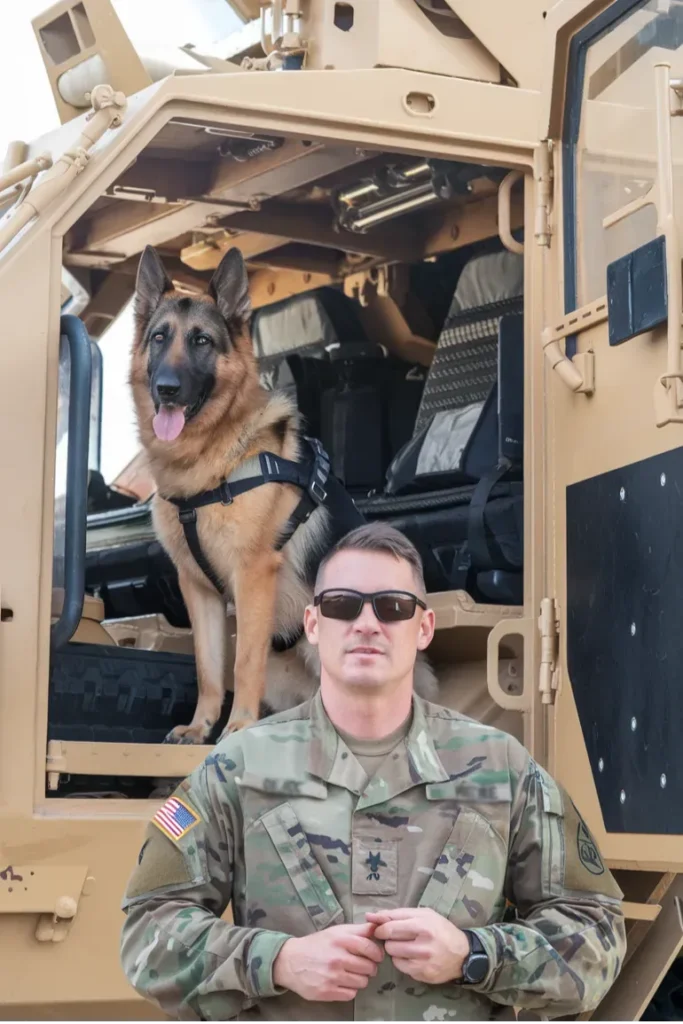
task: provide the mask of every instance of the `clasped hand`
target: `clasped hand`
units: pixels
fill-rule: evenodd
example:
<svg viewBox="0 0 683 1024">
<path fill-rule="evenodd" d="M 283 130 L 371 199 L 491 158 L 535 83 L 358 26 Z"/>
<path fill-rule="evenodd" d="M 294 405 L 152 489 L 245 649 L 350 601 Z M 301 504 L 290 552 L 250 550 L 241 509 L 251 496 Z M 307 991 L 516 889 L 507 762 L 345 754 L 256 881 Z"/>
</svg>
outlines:
<svg viewBox="0 0 683 1024">
<path fill-rule="evenodd" d="M 462 964 L 469 951 L 469 944 L 464 932 L 430 908 L 408 908 L 366 914 L 368 921 L 375 925 L 374 939 L 383 941 L 385 952 L 391 957 L 396 968 L 417 981 L 432 984 L 442 984 L 458 979 L 462 976 Z"/>
<path fill-rule="evenodd" d="M 463 961 L 469 952 L 469 944 L 463 932 L 430 908 L 407 908 L 367 913 L 367 924 L 346 924 L 334 926 L 312 935 L 286 940 L 275 961 L 272 974 L 275 984 L 311 1001 L 350 1001 L 367 986 L 385 955 L 391 956 L 395 968 L 417 981 L 430 984 L 442 984 L 461 977 Z"/>
</svg>

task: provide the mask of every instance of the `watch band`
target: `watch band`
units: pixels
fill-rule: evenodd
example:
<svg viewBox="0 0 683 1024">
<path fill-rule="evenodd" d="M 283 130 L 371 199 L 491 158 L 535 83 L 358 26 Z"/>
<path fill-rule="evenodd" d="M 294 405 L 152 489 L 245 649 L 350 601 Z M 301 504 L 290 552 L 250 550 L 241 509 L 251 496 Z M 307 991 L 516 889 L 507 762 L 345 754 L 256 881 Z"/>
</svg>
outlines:
<svg viewBox="0 0 683 1024">
<path fill-rule="evenodd" d="M 489 958 L 484 946 L 477 934 L 469 930 L 463 929 L 464 933 L 467 937 L 471 951 L 463 962 L 461 984 L 477 984 L 484 980 L 489 969 Z"/>
</svg>

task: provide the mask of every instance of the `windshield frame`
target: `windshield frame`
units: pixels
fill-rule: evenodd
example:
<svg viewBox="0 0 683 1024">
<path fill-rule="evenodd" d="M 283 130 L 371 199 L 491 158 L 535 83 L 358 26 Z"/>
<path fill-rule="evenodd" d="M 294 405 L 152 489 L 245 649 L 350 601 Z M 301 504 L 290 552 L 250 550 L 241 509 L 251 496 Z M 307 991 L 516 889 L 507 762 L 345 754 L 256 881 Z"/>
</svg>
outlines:
<svg viewBox="0 0 683 1024">
<path fill-rule="evenodd" d="M 646 6 L 649 0 L 616 0 L 574 36 L 569 47 L 562 140 L 562 170 L 564 281 L 564 303 L 565 315 L 577 309 L 578 277 L 577 198 L 577 155 L 583 108 L 583 98 L 587 51 L 592 44 L 615 28 L 635 11 Z M 566 356 L 571 360 L 577 351 L 577 340 L 575 335 L 566 338 Z"/>
</svg>

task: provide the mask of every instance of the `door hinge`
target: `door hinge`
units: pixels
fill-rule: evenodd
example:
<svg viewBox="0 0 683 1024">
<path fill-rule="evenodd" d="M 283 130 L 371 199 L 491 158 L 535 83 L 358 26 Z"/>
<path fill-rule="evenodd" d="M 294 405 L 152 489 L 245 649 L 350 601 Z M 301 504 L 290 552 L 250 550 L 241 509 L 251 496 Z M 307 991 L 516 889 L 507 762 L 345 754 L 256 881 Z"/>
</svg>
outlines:
<svg viewBox="0 0 683 1024">
<path fill-rule="evenodd" d="M 549 247 L 552 231 L 550 219 L 552 207 L 552 161 L 553 143 L 551 139 L 546 139 L 534 150 L 534 177 L 536 185 L 536 200 L 534 234 L 537 244 Z"/>
<path fill-rule="evenodd" d="M 542 704 L 553 704 L 558 686 L 559 680 L 558 655 L 559 651 L 559 621 L 556 601 L 552 598 L 544 598 L 541 602 L 538 626 L 541 637 L 541 650 L 539 688 Z"/>
</svg>

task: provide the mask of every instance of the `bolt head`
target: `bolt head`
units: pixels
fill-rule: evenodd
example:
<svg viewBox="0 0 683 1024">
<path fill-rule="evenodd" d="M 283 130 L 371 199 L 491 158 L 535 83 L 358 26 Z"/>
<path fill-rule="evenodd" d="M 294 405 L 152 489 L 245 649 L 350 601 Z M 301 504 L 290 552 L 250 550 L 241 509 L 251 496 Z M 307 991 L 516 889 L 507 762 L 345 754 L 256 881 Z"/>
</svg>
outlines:
<svg viewBox="0 0 683 1024">
<path fill-rule="evenodd" d="M 661 788 L 665 788 L 667 783 L 667 779 L 666 774 L 662 773 L 660 776 L 660 784 Z"/>
<path fill-rule="evenodd" d="M 598 769 L 601 774 L 604 770 L 604 761 L 602 757 L 601 757 L 598 762 Z"/>
<path fill-rule="evenodd" d="M 637 727 L 637 720 L 635 716 L 631 718 L 631 731 L 635 731 Z"/>
<path fill-rule="evenodd" d="M 632 636 L 636 636 L 636 623 L 632 621 L 631 625 L 630 630 Z"/>
<path fill-rule="evenodd" d="M 622 502 L 625 501 L 626 493 L 625 488 L 621 487 L 619 494 L 620 494 L 620 499 Z"/>
<path fill-rule="evenodd" d="M 666 474 L 662 473 L 660 477 L 660 483 L 663 488 L 666 484 Z"/>
<path fill-rule="evenodd" d="M 624 804 L 626 800 L 626 794 L 624 790 L 621 790 L 620 795 L 620 804 Z"/>
</svg>

